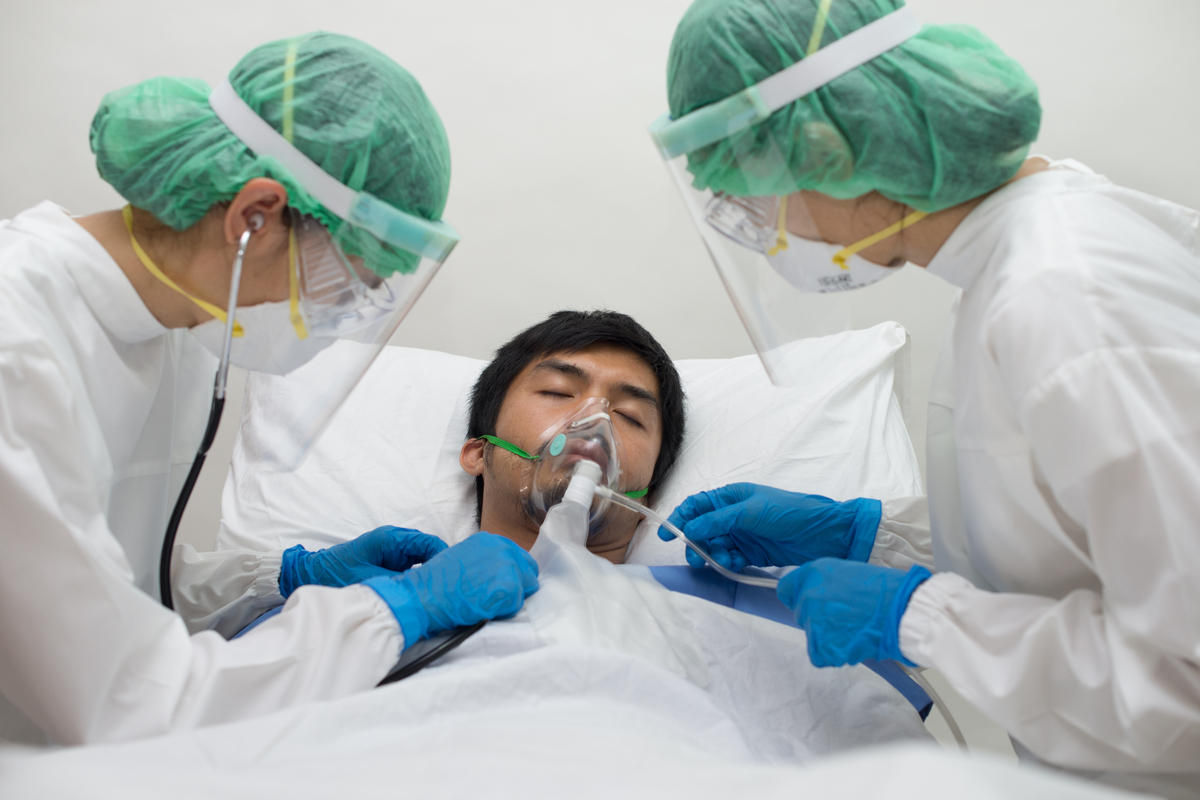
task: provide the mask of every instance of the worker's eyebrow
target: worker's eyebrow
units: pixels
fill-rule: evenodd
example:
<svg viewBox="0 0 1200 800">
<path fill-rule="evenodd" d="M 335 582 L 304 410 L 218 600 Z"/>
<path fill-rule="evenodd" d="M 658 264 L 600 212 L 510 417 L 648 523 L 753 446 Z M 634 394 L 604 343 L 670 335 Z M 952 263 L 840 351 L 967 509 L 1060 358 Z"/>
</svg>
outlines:
<svg viewBox="0 0 1200 800">
<path fill-rule="evenodd" d="M 543 361 L 536 365 L 530 373 L 533 374 L 542 371 L 552 371 L 572 377 L 584 380 L 588 380 L 589 376 L 587 372 L 577 365 L 569 362 L 554 358 L 550 358 Z"/>
</svg>

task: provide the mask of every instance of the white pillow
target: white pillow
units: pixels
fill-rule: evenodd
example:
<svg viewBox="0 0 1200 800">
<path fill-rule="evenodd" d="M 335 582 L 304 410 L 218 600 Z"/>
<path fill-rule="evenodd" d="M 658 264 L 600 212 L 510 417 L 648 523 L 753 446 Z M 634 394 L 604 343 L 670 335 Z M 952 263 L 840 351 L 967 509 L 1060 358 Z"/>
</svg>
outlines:
<svg viewBox="0 0 1200 800">
<path fill-rule="evenodd" d="M 385 524 L 415 528 L 455 543 L 476 531 L 474 480 L 460 469 L 457 457 L 465 437 L 470 389 L 486 362 L 432 351 L 387 347 L 294 473 L 263 470 L 255 457 L 279 431 L 292 400 L 253 376 L 248 380 L 241 424 L 223 497 L 218 549 L 244 547 L 263 551 L 293 546 L 326 547 Z M 687 434 L 673 473 L 652 499 L 655 510 L 667 514 L 689 494 L 737 481 L 751 481 L 843 499 L 860 496 L 884 498 L 922 494 L 918 465 L 893 388 L 896 366 L 907 354 L 905 330 L 894 322 L 869 329 L 802 341 L 793 346 L 812 378 L 801 387 L 785 388 L 771 385 L 757 357 L 676 362 L 688 400 Z M 662 543 L 645 521 L 636 534 L 627 560 L 645 564 L 684 564 L 681 543 Z M 269 409 L 270 424 L 263 423 L 263 409 Z"/>
</svg>

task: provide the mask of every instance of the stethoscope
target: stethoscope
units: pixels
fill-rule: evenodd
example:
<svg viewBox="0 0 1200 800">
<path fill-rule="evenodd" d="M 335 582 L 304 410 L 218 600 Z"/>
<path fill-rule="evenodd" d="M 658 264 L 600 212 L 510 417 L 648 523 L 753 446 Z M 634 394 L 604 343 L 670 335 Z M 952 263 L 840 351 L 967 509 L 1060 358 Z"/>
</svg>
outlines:
<svg viewBox="0 0 1200 800">
<path fill-rule="evenodd" d="M 225 332 L 221 360 L 215 377 L 212 401 L 204 435 L 168 522 L 161 548 L 159 570 L 160 598 L 163 606 L 174 611 L 171 584 L 171 559 L 178 528 L 191 495 L 219 427 L 224 408 L 236 311 L 245 254 L 252 235 L 264 226 L 265 220 L 261 214 L 256 214 L 249 219 L 249 225 L 240 237 L 232 269 L 230 291 L 225 323 Z M 441 658 L 483 627 L 485 620 L 475 624 L 454 630 L 409 649 L 395 670 L 383 679 L 379 685 L 396 682 L 412 675 Z"/>
<path fill-rule="evenodd" d="M 166 608 L 174 610 L 171 586 L 171 558 L 178 528 L 194 487 L 216 435 L 224 408 L 236 309 L 245 255 L 251 236 L 265 225 L 265 218 L 257 213 L 249 218 L 249 225 L 240 237 L 232 269 L 230 291 L 225 324 L 225 332 L 221 360 L 215 377 L 212 401 L 208 421 L 203 438 L 172 512 L 164 535 L 159 564 L 160 600 Z"/>
</svg>

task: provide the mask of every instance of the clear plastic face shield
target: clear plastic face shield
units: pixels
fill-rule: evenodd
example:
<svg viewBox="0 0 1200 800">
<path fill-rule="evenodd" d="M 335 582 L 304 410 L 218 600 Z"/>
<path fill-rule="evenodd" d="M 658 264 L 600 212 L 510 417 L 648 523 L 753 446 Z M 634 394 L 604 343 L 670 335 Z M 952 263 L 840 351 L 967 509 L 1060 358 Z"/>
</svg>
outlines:
<svg viewBox="0 0 1200 800">
<path fill-rule="evenodd" d="M 259 398 L 277 398 L 288 413 L 272 414 L 270 407 L 259 408 L 261 425 L 276 427 L 259 438 L 272 446 L 256 455 L 264 468 L 295 469 L 398 327 L 458 241 L 458 235 L 448 224 L 407 214 L 364 192 L 354 191 L 330 176 L 257 115 L 225 81 L 212 92 L 209 103 L 222 121 L 248 148 L 279 161 L 308 193 L 342 221 L 333 232 L 315 218 L 291 210 L 289 245 L 289 296 L 286 301 L 236 309 L 237 325 L 248 339 L 255 330 L 271 333 L 240 361 L 253 371 L 250 382 Z M 416 263 L 405 272 L 374 268 L 383 263 L 394 264 L 396 252 L 414 254 Z M 233 363 L 238 365 L 238 338 L 232 339 Z"/>
<path fill-rule="evenodd" d="M 675 120 L 664 115 L 649 130 L 773 383 L 794 386 L 806 378 L 793 367 L 794 343 L 804 338 L 835 333 L 852 327 L 847 292 L 880 293 L 875 283 L 895 272 L 896 268 L 873 264 L 857 253 L 915 223 L 923 214 L 911 214 L 896 224 L 849 246 L 830 243 L 801 192 L 785 196 L 739 197 L 695 188 L 687 157 L 760 122 L 779 109 L 907 40 L 921 28 L 907 9 L 902 8 L 847 35 L 754 86 Z M 765 130 L 736 169 L 759 174 L 785 170 L 790 142 L 771 142 Z"/>
</svg>

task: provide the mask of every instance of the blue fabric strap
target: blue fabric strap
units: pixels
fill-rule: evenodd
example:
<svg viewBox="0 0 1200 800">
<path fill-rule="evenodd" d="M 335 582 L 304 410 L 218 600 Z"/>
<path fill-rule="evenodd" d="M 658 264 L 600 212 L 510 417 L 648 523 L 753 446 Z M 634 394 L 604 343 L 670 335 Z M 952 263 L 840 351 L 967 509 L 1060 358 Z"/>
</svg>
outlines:
<svg viewBox="0 0 1200 800">
<path fill-rule="evenodd" d="M 710 569 L 696 569 L 685 566 L 650 566 L 650 572 L 659 583 L 669 590 L 693 596 L 727 607 L 792 627 L 796 627 L 791 611 L 779 600 L 774 591 L 766 588 L 749 586 L 728 580 Z M 931 711 L 933 702 L 920 686 L 905 673 L 895 661 L 880 661 L 869 659 L 862 663 L 881 676 L 910 702 L 924 720 Z M 916 580 L 906 594 L 899 612 L 901 615 L 909 597 L 921 580 Z M 743 573 L 769 576 L 766 572 L 750 567 Z"/>
</svg>

